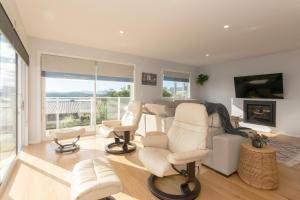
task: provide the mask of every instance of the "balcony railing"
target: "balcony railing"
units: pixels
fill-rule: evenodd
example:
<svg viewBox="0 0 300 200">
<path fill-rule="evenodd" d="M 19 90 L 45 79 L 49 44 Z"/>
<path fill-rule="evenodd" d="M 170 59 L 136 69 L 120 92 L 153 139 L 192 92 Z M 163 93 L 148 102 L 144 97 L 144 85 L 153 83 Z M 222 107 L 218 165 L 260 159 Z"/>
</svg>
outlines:
<svg viewBox="0 0 300 200">
<path fill-rule="evenodd" d="M 46 130 L 63 128 L 79 126 L 92 126 L 96 124 L 101 124 L 102 120 L 120 119 L 124 113 L 128 104 L 130 100 L 130 97 L 96 97 L 95 102 L 93 97 L 46 97 L 45 105 L 46 125 Z"/>
</svg>

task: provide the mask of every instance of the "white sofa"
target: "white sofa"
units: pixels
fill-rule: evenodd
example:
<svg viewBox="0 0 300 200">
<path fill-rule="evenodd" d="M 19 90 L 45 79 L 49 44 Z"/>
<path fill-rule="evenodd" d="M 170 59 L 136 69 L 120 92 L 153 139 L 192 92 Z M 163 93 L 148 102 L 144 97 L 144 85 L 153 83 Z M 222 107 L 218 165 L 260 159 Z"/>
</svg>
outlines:
<svg viewBox="0 0 300 200">
<path fill-rule="evenodd" d="M 200 103 L 200 101 L 199 100 L 191 99 L 187 99 L 185 100 L 158 100 L 153 103 L 146 103 L 143 107 L 143 113 L 139 124 L 139 128 L 137 131 L 138 134 L 144 136 L 146 132 L 158 131 L 167 133 L 174 119 L 175 111 L 177 106 L 182 103 Z"/>
<path fill-rule="evenodd" d="M 207 138 L 206 145 L 209 152 L 207 157 L 202 163 L 207 166 L 219 172 L 224 175 L 229 176 L 235 172 L 238 168 L 240 148 L 240 144 L 246 140 L 246 139 L 238 135 L 234 135 L 225 133 L 221 123 L 219 115 L 217 113 L 210 115 L 208 119 L 209 125 Z"/>
<path fill-rule="evenodd" d="M 224 175 L 229 176 L 237 170 L 239 161 L 240 144 L 246 140 L 246 139 L 240 136 L 231 134 L 225 133 L 221 123 L 219 115 L 216 113 L 208 116 L 208 132 L 206 144 L 207 148 L 209 151 L 207 158 L 201 162 L 205 165 L 219 172 Z M 167 133 L 174 119 L 172 114 L 176 108 L 182 101 L 175 102 L 165 101 L 160 101 L 156 102 L 162 104 L 146 104 L 144 105 L 148 110 L 142 115 L 137 133 L 140 135 L 145 136 L 146 132 L 158 131 L 162 132 Z M 148 112 L 151 114 L 146 114 Z"/>
<path fill-rule="evenodd" d="M 137 131 L 138 134 L 144 136 L 146 132 L 158 131 L 163 132 L 167 132 L 169 129 L 174 119 L 174 117 L 162 117 L 158 115 L 148 114 L 142 114 L 141 119 L 139 124 L 139 128 Z"/>
</svg>

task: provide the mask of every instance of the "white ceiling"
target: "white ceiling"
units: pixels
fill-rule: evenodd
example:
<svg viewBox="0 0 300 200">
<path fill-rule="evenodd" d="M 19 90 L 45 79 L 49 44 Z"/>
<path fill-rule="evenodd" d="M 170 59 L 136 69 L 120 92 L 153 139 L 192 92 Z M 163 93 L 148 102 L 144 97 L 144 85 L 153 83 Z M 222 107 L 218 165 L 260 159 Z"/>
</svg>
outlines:
<svg viewBox="0 0 300 200">
<path fill-rule="evenodd" d="M 15 0 L 27 32 L 31 36 L 42 38 L 121 52 L 189 64 L 196 65 L 203 65 L 223 62 L 236 59 L 292 49 L 300 48 L 300 0 Z M 229 29 L 222 28 L 227 24 L 231 25 Z M 125 32 L 122 36 L 120 30 Z M 204 56 L 208 53 L 209 57 Z"/>
</svg>

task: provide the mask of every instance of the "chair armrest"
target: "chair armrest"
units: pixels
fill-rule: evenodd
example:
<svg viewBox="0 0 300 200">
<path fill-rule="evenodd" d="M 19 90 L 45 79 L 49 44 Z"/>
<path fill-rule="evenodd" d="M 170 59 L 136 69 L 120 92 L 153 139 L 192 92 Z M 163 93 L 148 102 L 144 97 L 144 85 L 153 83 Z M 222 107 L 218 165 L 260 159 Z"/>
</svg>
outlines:
<svg viewBox="0 0 300 200">
<path fill-rule="evenodd" d="M 167 156 L 167 160 L 172 164 L 177 165 L 189 164 L 188 163 L 199 161 L 203 159 L 207 155 L 208 151 L 207 149 L 199 149 L 197 150 L 190 151 L 175 153 L 170 154 Z"/>
<path fill-rule="evenodd" d="M 152 132 L 147 132 L 145 133 L 145 137 L 142 138 L 141 141 L 145 148 L 146 147 L 152 147 L 163 148 L 167 148 L 168 142 L 168 138 L 166 134 L 162 132 L 159 132 L 156 131 Z"/>
<path fill-rule="evenodd" d="M 102 125 L 107 126 L 120 126 L 121 125 L 121 121 L 119 120 L 105 120 L 107 121 L 102 121 Z"/>
</svg>

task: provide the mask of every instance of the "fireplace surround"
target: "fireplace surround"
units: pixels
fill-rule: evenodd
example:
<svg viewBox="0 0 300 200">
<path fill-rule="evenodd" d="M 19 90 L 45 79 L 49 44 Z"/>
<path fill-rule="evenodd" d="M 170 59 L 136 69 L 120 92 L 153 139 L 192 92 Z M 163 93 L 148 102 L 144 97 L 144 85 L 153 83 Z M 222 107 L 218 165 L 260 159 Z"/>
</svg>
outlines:
<svg viewBox="0 0 300 200">
<path fill-rule="evenodd" d="M 266 101 L 248 100 L 244 100 L 244 122 L 274 127 L 276 126 L 276 101 Z"/>
</svg>

